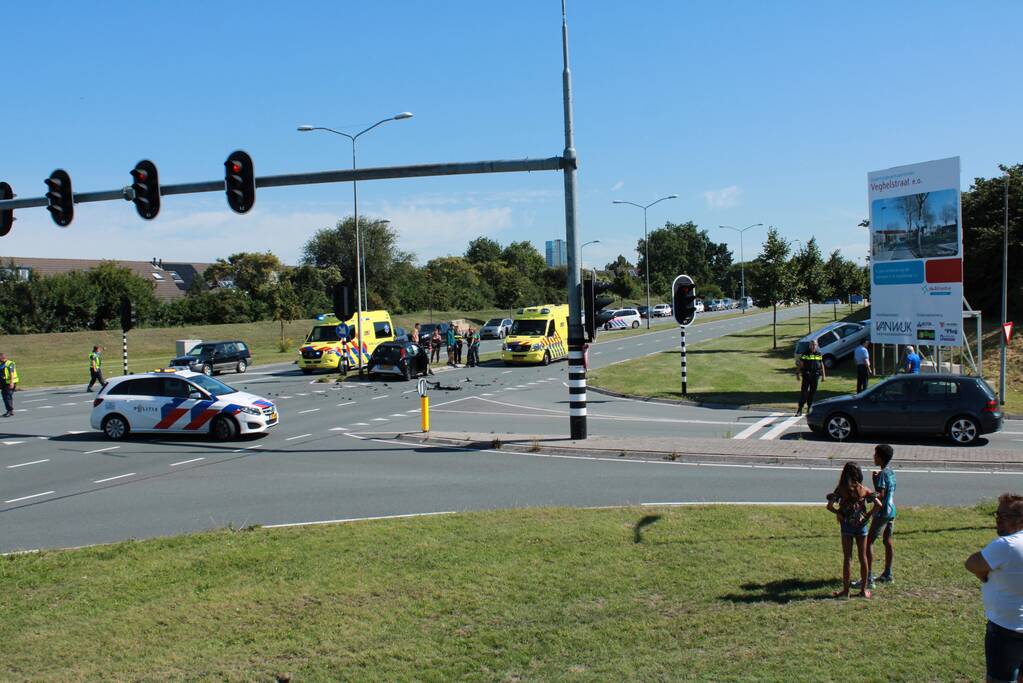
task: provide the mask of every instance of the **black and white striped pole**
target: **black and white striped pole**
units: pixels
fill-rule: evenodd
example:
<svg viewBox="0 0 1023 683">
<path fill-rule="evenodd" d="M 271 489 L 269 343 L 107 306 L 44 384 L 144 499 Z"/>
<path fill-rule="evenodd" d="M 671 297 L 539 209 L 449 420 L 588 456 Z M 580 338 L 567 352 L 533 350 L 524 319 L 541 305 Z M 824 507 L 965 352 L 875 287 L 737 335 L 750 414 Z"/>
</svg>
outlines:
<svg viewBox="0 0 1023 683">
<path fill-rule="evenodd" d="M 681 362 L 681 393 L 683 397 L 687 396 L 687 365 L 686 342 L 686 327 L 693 322 L 696 312 L 696 289 L 692 278 L 687 275 L 680 275 L 675 278 L 672 287 L 672 313 L 680 326 Z"/>
<path fill-rule="evenodd" d="M 123 375 L 128 375 L 128 354 L 127 331 L 122 331 L 122 342 L 123 364 Z"/>
</svg>

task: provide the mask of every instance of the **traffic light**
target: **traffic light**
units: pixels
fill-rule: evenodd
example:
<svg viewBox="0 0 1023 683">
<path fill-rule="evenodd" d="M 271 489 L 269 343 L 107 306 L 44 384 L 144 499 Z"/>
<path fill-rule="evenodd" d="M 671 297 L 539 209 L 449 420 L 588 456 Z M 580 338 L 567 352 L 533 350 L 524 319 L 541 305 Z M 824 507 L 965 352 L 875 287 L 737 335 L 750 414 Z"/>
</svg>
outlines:
<svg viewBox="0 0 1023 683">
<path fill-rule="evenodd" d="M 332 301 L 334 309 L 334 316 L 342 321 L 346 321 L 353 315 L 352 308 L 350 290 L 348 286 L 341 283 L 336 283 L 332 289 Z"/>
<path fill-rule="evenodd" d="M 12 228 L 14 217 L 14 212 L 12 208 L 8 210 L 0 210 L 0 237 L 5 236 L 9 233 Z M 12 188 L 8 183 L 0 181 L 0 200 L 7 200 L 15 198 Z"/>
<path fill-rule="evenodd" d="M 672 303 L 673 315 L 679 324 L 685 326 L 692 323 L 696 313 L 696 288 L 692 279 L 687 275 L 680 275 L 675 278 L 672 288 L 673 296 Z"/>
<path fill-rule="evenodd" d="M 137 311 L 134 303 L 127 297 L 122 297 L 120 304 L 120 308 L 121 328 L 123 332 L 128 332 L 136 326 L 137 322 Z"/>
<path fill-rule="evenodd" d="M 246 213 L 252 208 L 255 198 L 255 180 L 253 163 L 251 158 L 246 152 L 239 150 L 232 153 L 225 162 L 226 173 L 225 177 L 227 200 L 231 209 L 238 213 Z"/>
<path fill-rule="evenodd" d="M 160 189 L 157 169 L 154 163 L 148 160 L 142 160 L 136 164 L 135 168 L 130 172 L 133 179 L 132 188 L 134 192 L 133 202 L 140 216 L 147 220 L 155 218 L 160 209 Z"/>
<path fill-rule="evenodd" d="M 69 174 L 62 169 L 56 169 L 45 182 L 49 190 L 46 194 L 49 203 L 47 208 L 56 224 L 61 227 L 65 227 L 72 222 L 74 212 L 71 180 Z"/>
<path fill-rule="evenodd" d="M 589 278 L 583 280 L 582 285 L 584 320 L 584 326 L 588 341 L 592 342 L 596 340 L 597 332 L 597 326 L 596 322 L 597 312 L 613 302 L 613 297 L 604 293 L 610 290 L 611 284 Z"/>
</svg>

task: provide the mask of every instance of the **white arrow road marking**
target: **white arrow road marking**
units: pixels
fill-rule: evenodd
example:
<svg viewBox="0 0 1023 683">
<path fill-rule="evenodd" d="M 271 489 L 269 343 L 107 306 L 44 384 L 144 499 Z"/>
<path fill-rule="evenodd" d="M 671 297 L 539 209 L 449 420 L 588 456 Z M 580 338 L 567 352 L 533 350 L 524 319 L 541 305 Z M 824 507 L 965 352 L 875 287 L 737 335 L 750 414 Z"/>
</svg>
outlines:
<svg viewBox="0 0 1023 683">
<path fill-rule="evenodd" d="M 763 418 L 752 424 L 734 436 L 733 439 L 743 440 L 748 438 L 761 429 L 774 422 L 779 417 L 783 415 L 783 413 L 771 413 L 771 414 Z"/>
<path fill-rule="evenodd" d="M 801 416 L 793 416 L 781 422 L 759 438 L 762 440 L 773 440 L 779 436 L 796 423 L 803 419 Z"/>
</svg>

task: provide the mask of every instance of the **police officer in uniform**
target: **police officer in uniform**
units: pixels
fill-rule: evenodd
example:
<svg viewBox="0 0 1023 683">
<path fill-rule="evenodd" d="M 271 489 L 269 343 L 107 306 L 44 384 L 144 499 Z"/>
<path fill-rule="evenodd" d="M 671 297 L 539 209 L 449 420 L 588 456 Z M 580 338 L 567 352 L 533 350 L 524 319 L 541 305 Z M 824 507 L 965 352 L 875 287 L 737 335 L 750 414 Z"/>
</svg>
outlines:
<svg viewBox="0 0 1023 683">
<path fill-rule="evenodd" d="M 19 380 L 15 362 L 7 358 L 6 354 L 0 353 L 0 390 L 6 410 L 2 417 L 12 417 L 14 414 L 14 407 L 13 396 Z"/>
<path fill-rule="evenodd" d="M 93 349 L 89 356 L 90 372 L 90 381 L 87 387 L 87 392 L 91 392 L 94 384 L 98 382 L 102 389 L 106 384 L 101 369 L 102 361 L 101 354 L 103 348 L 97 345 Z"/>
<path fill-rule="evenodd" d="M 799 402 L 796 415 L 801 415 L 805 404 L 809 411 L 820 381 L 826 378 L 825 370 L 822 356 L 820 354 L 819 346 L 816 341 L 812 341 L 809 350 L 799 357 L 797 368 L 797 378 L 801 378 L 801 389 Z"/>
</svg>

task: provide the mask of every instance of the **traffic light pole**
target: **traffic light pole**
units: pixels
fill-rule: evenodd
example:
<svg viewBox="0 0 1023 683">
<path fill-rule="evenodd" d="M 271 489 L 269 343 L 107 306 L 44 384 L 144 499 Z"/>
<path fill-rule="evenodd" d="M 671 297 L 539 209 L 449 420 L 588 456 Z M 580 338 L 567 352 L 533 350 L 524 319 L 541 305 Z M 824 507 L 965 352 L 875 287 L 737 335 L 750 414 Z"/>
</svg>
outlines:
<svg viewBox="0 0 1023 683">
<path fill-rule="evenodd" d="M 127 332 L 122 329 L 122 341 L 123 363 L 123 374 L 128 376 L 128 353 Z"/>
<path fill-rule="evenodd" d="M 563 19 L 562 28 L 563 56 L 563 97 L 565 148 L 563 153 L 564 163 L 566 238 L 568 256 L 567 273 L 567 289 L 569 309 L 568 351 L 570 436 L 573 440 L 587 439 L 585 342 L 581 311 L 580 249 L 577 234 L 576 170 L 577 166 L 576 151 L 574 147 L 571 78 L 569 63 L 567 18 L 566 0 L 562 0 Z"/>
<path fill-rule="evenodd" d="M 685 398 L 687 395 L 687 366 L 686 343 L 686 325 L 680 325 L 681 337 L 681 395 Z"/>
</svg>

